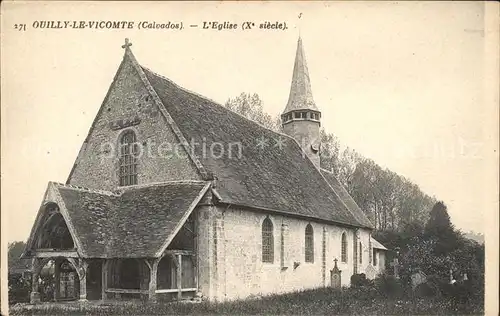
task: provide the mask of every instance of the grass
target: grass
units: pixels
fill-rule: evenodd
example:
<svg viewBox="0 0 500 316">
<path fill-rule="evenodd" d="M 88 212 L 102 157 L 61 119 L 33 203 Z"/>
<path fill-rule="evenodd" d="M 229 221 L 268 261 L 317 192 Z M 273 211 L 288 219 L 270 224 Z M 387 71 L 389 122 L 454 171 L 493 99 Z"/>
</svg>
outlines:
<svg viewBox="0 0 500 316">
<path fill-rule="evenodd" d="M 329 288 L 318 289 L 279 295 L 266 296 L 262 298 L 220 303 L 210 302 L 193 303 L 183 302 L 165 303 L 161 304 L 116 302 L 111 304 L 99 304 L 98 302 L 57 304 L 51 303 L 36 305 L 19 304 L 12 307 L 10 311 L 10 315 L 156 315 L 294 315 L 330 315 L 334 314 L 365 315 L 439 315 L 462 314 L 484 314 L 481 304 L 457 305 L 450 300 L 445 298 L 405 299 L 399 298 L 385 298 L 373 288 L 350 288 L 340 291 Z"/>
</svg>

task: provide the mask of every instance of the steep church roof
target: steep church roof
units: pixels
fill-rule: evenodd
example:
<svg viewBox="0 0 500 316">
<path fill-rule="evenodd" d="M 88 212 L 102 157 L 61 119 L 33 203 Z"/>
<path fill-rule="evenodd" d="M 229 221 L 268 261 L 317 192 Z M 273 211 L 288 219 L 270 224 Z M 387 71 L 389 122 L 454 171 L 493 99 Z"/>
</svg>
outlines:
<svg viewBox="0 0 500 316">
<path fill-rule="evenodd" d="M 301 37 L 299 37 L 297 44 L 296 56 L 294 65 L 291 85 L 289 97 L 286 107 L 283 113 L 286 113 L 295 110 L 299 110 L 308 109 L 318 111 L 318 109 L 314 101 L 311 86 L 308 69 L 303 46 Z"/>
<path fill-rule="evenodd" d="M 333 173 L 324 169 L 321 169 L 321 172 L 334 191 L 338 194 L 339 197 L 343 202 L 351 211 L 358 221 L 364 225 L 370 226 L 371 224 L 367 217 L 347 191 L 337 178 Z"/>
<path fill-rule="evenodd" d="M 143 66 L 141 69 L 180 131 L 190 143 L 201 144 L 193 148 L 195 155 L 207 171 L 213 173 L 217 178 L 216 190 L 222 202 L 311 218 L 315 218 L 352 226 L 372 228 L 369 221 L 359 220 L 361 216 L 352 214 L 358 211 L 347 206 L 301 149 L 299 145 L 293 138 L 270 130 L 208 99 L 183 89 L 168 79 L 154 73 Z M 212 155 L 203 152 L 203 148 L 210 148 L 215 143 L 223 145 L 223 149 Z M 241 157 L 238 157 L 234 144 L 241 144 Z M 228 153 L 232 147 L 232 154 Z"/>
</svg>

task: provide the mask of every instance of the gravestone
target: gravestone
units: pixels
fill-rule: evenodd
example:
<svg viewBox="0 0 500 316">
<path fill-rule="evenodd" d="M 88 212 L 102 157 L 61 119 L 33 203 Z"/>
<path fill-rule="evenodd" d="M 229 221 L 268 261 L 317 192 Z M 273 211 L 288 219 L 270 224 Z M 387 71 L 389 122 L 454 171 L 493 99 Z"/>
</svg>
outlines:
<svg viewBox="0 0 500 316">
<path fill-rule="evenodd" d="M 370 279 L 374 279 L 377 275 L 377 270 L 370 264 L 369 264 L 366 269 L 365 272 L 367 278 Z"/>
<path fill-rule="evenodd" d="M 462 281 L 468 281 L 468 278 L 467 273 L 464 273 L 462 277 Z"/>
<path fill-rule="evenodd" d="M 338 269 L 337 262 L 339 260 L 335 259 L 334 260 L 334 267 L 331 271 L 330 269 L 331 275 L 331 285 L 333 288 L 337 288 L 340 289 L 341 287 L 341 273 L 342 271 Z"/>
<path fill-rule="evenodd" d="M 427 282 L 427 275 L 422 271 L 418 270 L 411 275 L 411 280 L 412 288 L 414 289 L 419 285 Z"/>
<path fill-rule="evenodd" d="M 416 298 L 431 297 L 435 297 L 439 290 L 435 282 L 429 281 L 427 276 L 425 272 L 418 269 L 411 274 L 411 281 L 413 297 Z"/>
</svg>

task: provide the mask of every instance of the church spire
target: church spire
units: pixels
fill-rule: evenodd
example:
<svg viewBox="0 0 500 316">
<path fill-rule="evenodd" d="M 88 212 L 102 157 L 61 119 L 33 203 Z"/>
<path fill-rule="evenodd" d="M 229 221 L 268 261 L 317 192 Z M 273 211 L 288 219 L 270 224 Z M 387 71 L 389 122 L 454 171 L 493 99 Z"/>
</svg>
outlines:
<svg viewBox="0 0 500 316">
<path fill-rule="evenodd" d="M 281 114 L 283 132 L 292 137 L 300 144 L 302 150 L 317 167 L 320 168 L 320 159 L 319 155 L 320 143 L 320 124 L 321 114 L 314 101 L 312 94 L 311 85 L 301 37 L 299 35 L 290 91 L 288 102 L 282 115 Z"/>
<path fill-rule="evenodd" d="M 318 111 L 313 98 L 311 86 L 308 69 L 301 37 L 299 35 L 292 78 L 290 92 L 288 102 L 283 113 L 287 113 L 296 110 L 309 110 Z"/>
</svg>

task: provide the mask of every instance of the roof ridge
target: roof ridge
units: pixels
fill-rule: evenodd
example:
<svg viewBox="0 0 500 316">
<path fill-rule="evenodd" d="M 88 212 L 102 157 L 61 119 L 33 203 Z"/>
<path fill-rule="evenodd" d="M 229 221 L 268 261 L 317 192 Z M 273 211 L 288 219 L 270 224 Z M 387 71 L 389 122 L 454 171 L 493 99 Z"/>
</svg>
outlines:
<svg viewBox="0 0 500 316">
<path fill-rule="evenodd" d="M 57 187 L 61 187 L 74 189 L 78 190 L 83 191 L 94 193 L 102 194 L 110 196 L 118 196 L 120 195 L 112 191 L 110 191 L 99 189 L 90 188 L 71 184 L 65 184 L 57 182 L 51 181 L 51 183 L 55 185 Z"/>
<path fill-rule="evenodd" d="M 167 81 L 172 84 L 177 88 L 205 100 L 210 102 L 225 109 L 225 110 L 235 114 L 248 121 L 276 134 L 289 138 L 293 140 L 295 139 L 289 135 L 283 133 L 283 132 L 272 130 L 272 129 L 246 117 L 237 112 L 230 109 L 226 107 L 220 103 L 210 98 L 193 91 L 181 86 L 171 79 L 154 71 L 147 67 L 140 65 L 143 68 L 150 72 L 154 75 L 158 77 Z"/>
<path fill-rule="evenodd" d="M 173 180 L 171 181 L 155 182 L 140 184 L 126 186 L 120 187 L 116 190 L 113 192 L 122 192 L 130 190 L 143 188 L 159 186 L 171 184 L 203 184 L 210 183 L 210 181 L 198 180 Z"/>
</svg>

